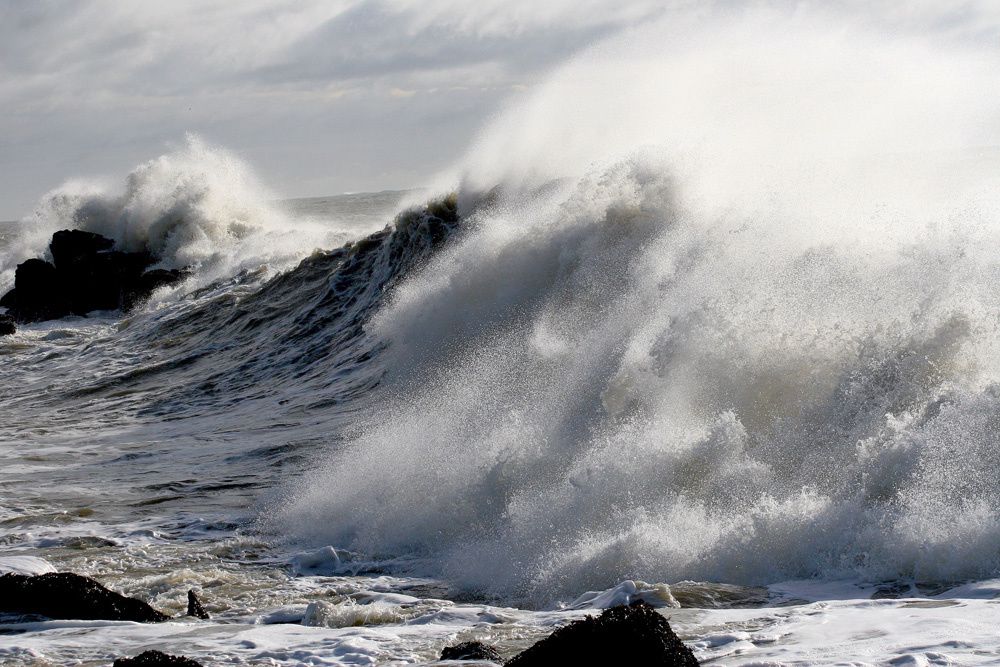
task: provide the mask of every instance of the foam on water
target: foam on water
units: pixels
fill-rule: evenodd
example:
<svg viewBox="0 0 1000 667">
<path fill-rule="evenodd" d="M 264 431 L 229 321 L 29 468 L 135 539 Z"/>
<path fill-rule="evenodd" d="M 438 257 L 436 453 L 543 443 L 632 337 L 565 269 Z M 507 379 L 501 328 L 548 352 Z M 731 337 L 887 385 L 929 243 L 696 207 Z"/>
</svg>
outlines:
<svg viewBox="0 0 1000 667">
<path fill-rule="evenodd" d="M 939 580 L 987 577 L 1000 572 L 1000 490 L 995 423 L 1000 412 L 998 154 L 1000 119 L 994 46 L 969 47 L 918 36 L 876 34 L 826 16 L 753 13 L 720 24 L 655 24 L 598 46 L 567 65 L 487 130 L 459 171 L 466 232 L 396 290 L 366 330 L 385 342 L 386 385 L 358 436 L 297 488 L 276 517 L 293 538 L 384 557 L 422 553 L 433 570 L 464 589 L 546 604 L 631 578 L 649 581 L 706 580 L 757 584 L 811 576 Z"/>
</svg>

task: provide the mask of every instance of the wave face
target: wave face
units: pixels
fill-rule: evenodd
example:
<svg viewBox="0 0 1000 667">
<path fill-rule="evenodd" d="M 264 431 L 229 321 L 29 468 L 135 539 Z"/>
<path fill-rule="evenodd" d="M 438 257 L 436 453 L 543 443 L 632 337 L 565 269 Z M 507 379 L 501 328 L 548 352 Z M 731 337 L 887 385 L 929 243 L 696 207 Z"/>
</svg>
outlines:
<svg viewBox="0 0 1000 667">
<path fill-rule="evenodd" d="M 1000 331 L 1000 210 L 996 146 L 996 75 L 982 58 L 932 39 L 867 34 L 860 28 L 797 17 L 753 15 L 704 32 L 695 25 L 655 25 L 587 52 L 499 118 L 459 170 L 464 233 L 398 287 L 364 330 L 386 345 L 379 359 L 387 374 L 355 432 L 269 516 L 276 528 L 295 540 L 331 544 L 382 558 L 424 555 L 423 567 L 469 590 L 541 602 L 630 579 L 671 582 L 686 579 L 760 584 L 798 577 L 908 578 L 943 581 L 996 575 L 1000 569 Z"/>
</svg>

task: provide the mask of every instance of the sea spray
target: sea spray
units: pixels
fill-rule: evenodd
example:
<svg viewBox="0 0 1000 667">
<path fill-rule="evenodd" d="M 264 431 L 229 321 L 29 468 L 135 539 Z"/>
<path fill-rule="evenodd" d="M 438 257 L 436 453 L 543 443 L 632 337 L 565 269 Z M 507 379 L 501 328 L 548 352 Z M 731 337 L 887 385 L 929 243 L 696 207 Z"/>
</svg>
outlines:
<svg viewBox="0 0 1000 667">
<path fill-rule="evenodd" d="M 244 270 L 255 270 L 263 266 L 273 270 L 287 268 L 317 247 L 337 246 L 346 239 L 337 236 L 337 227 L 294 218 L 270 202 L 273 198 L 243 161 L 233 154 L 191 134 L 180 148 L 138 165 L 127 177 L 121 189 L 101 183 L 72 180 L 46 194 L 29 217 L 21 221 L 17 244 L 4 252 L 0 282 L 12 281 L 14 265 L 28 257 L 45 254 L 52 232 L 62 229 L 84 229 L 113 239 L 120 250 L 148 251 L 160 258 L 165 268 L 190 268 L 193 278 L 185 288 L 206 286 Z"/>
<path fill-rule="evenodd" d="M 870 34 L 855 25 L 753 13 L 707 31 L 656 24 L 597 47 L 566 66 L 491 126 L 457 171 L 466 232 L 401 286 L 365 330 L 384 342 L 385 383 L 352 442 L 333 448 L 323 469 L 305 478 L 274 517 L 291 538 L 385 557 L 419 553 L 430 571 L 468 590 L 541 605 L 628 579 L 671 582 L 686 579 L 758 584 L 808 576 L 945 580 L 990 576 L 1000 570 L 996 430 L 1000 373 L 997 329 L 1000 229 L 995 144 L 997 127 L 996 74 L 981 54 L 919 38 Z"/>
</svg>

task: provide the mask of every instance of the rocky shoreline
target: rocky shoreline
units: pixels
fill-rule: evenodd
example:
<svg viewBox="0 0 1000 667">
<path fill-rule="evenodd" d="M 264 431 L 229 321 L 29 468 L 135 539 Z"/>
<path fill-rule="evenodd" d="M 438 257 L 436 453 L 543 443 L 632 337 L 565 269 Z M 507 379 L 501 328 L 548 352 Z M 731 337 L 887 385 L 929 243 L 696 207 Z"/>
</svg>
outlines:
<svg viewBox="0 0 1000 667">
<path fill-rule="evenodd" d="M 41 258 L 28 259 L 16 266 L 14 287 L 0 298 L 0 306 L 6 308 L 6 314 L 0 316 L 0 335 L 12 335 L 19 324 L 57 319 L 71 315 L 84 316 L 92 311 L 132 310 L 143 302 L 158 288 L 180 282 L 187 274 L 184 270 L 151 268 L 161 260 L 148 251 L 130 252 L 116 249 L 114 241 L 97 234 L 80 230 L 60 230 L 53 235 L 49 247 L 51 262 Z"/>
<path fill-rule="evenodd" d="M 440 660 L 486 662 L 513 667 L 538 667 L 556 664 L 594 665 L 620 664 L 695 667 L 699 664 L 693 653 L 675 634 L 666 618 L 642 600 L 604 610 L 598 617 L 590 616 L 570 622 L 505 662 L 495 647 L 479 642 L 469 642 L 447 647 L 441 653 Z M 9 573 L 0 576 L 0 613 L 12 617 L 15 623 L 39 619 L 131 621 L 141 623 L 160 623 L 173 618 L 139 599 L 122 595 L 107 588 L 94 579 L 68 572 L 50 572 L 36 575 Z M 192 659 L 148 649 L 134 657 L 116 659 L 113 667 L 207 667 Z M 188 594 L 188 608 L 185 616 L 203 619 L 210 618 L 192 589 Z"/>
</svg>

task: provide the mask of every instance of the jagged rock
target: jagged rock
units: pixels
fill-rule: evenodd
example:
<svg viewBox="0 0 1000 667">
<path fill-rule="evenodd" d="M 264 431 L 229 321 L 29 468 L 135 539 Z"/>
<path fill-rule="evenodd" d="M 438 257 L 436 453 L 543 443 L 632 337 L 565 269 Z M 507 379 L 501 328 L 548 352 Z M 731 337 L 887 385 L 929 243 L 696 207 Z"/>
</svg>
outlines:
<svg viewBox="0 0 1000 667">
<path fill-rule="evenodd" d="M 0 611 L 5 613 L 42 616 L 54 619 L 123 620 L 142 622 L 161 622 L 171 618 L 140 600 L 120 595 L 108 589 L 93 579 L 71 573 L 49 573 L 33 576 L 14 574 L 0 575 Z"/>
<path fill-rule="evenodd" d="M 8 306 L 9 312 L 18 322 L 30 322 L 65 317 L 70 311 L 65 292 L 56 269 L 52 264 L 40 259 L 29 259 L 17 266 L 15 272 L 15 286 L 12 306 Z"/>
<path fill-rule="evenodd" d="M 620 606 L 606 610 L 597 618 L 590 616 L 559 629 L 513 658 L 507 663 L 507 667 L 530 667 L 562 664 L 585 665 L 645 665 L 695 667 L 699 664 L 693 654 L 674 633 L 666 619 L 645 602 L 637 601 L 628 606 Z"/>
<path fill-rule="evenodd" d="M 3 307 L 9 309 L 13 308 L 16 303 L 16 289 L 11 289 L 5 294 L 0 298 L 0 307 Z"/>
<path fill-rule="evenodd" d="M 108 251 L 80 258 L 68 267 L 60 270 L 69 294 L 71 308 L 74 313 L 82 315 L 95 310 L 116 310 L 123 306 L 125 294 L 138 289 L 143 271 L 156 260 L 145 253 L 130 253 L 115 251 Z"/>
<path fill-rule="evenodd" d="M 11 335 L 16 332 L 16 328 L 14 318 L 9 315 L 4 314 L 0 316 L 0 336 Z"/>
<path fill-rule="evenodd" d="M 188 590 L 188 603 L 186 615 L 204 620 L 208 620 L 210 617 L 203 607 L 200 601 L 193 590 Z"/>
<path fill-rule="evenodd" d="M 158 260 L 148 252 L 124 252 L 113 249 L 113 241 L 97 234 L 78 230 L 64 230 L 54 233 L 50 245 L 53 264 L 35 258 L 20 264 L 15 274 L 15 288 L 6 294 L 0 301 L 17 322 L 32 322 L 59 318 L 71 314 L 83 315 L 96 310 L 128 310 L 138 305 L 159 287 L 177 282 L 186 275 L 181 271 L 162 269 L 146 270 Z"/>
<path fill-rule="evenodd" d="M 502 663 L 502 659 L 498 652 L 491 646 L 477 641 L 472 642 L 466 642 L 444 648 L 441 655 L 441 660 L 478 660 Z"/>
<path fill-rule="evenodd" d="M 120 658 L 115 660 L 112 667 L 202 667 L 202 665 L 195 660 L 182 656 L 175 656 L 167 654 L 154 650 L 147 650 L 132 658 Z"/>
<path fill-rule="evenodd" d="M 49 246 L 53 261 L 57 269 L 63 270 L 68 269 L 78 262 L 94 256 L 101 251 L 110 250 L 114 244 L 112 240 L 97 234 L 80 230 L 62 230 L 56 232 L 53 236 Z"/>
<path fill-rule="evenodd" d="M 153 269 L 143 273 L 132 282 L 124 286 L 122 298 L 122 308 L 127 311 L 141 304 L 154 291 L 160 287 L 177 283 L 185 277 L 186 273 L 175 269 Z"/>
</svg>

